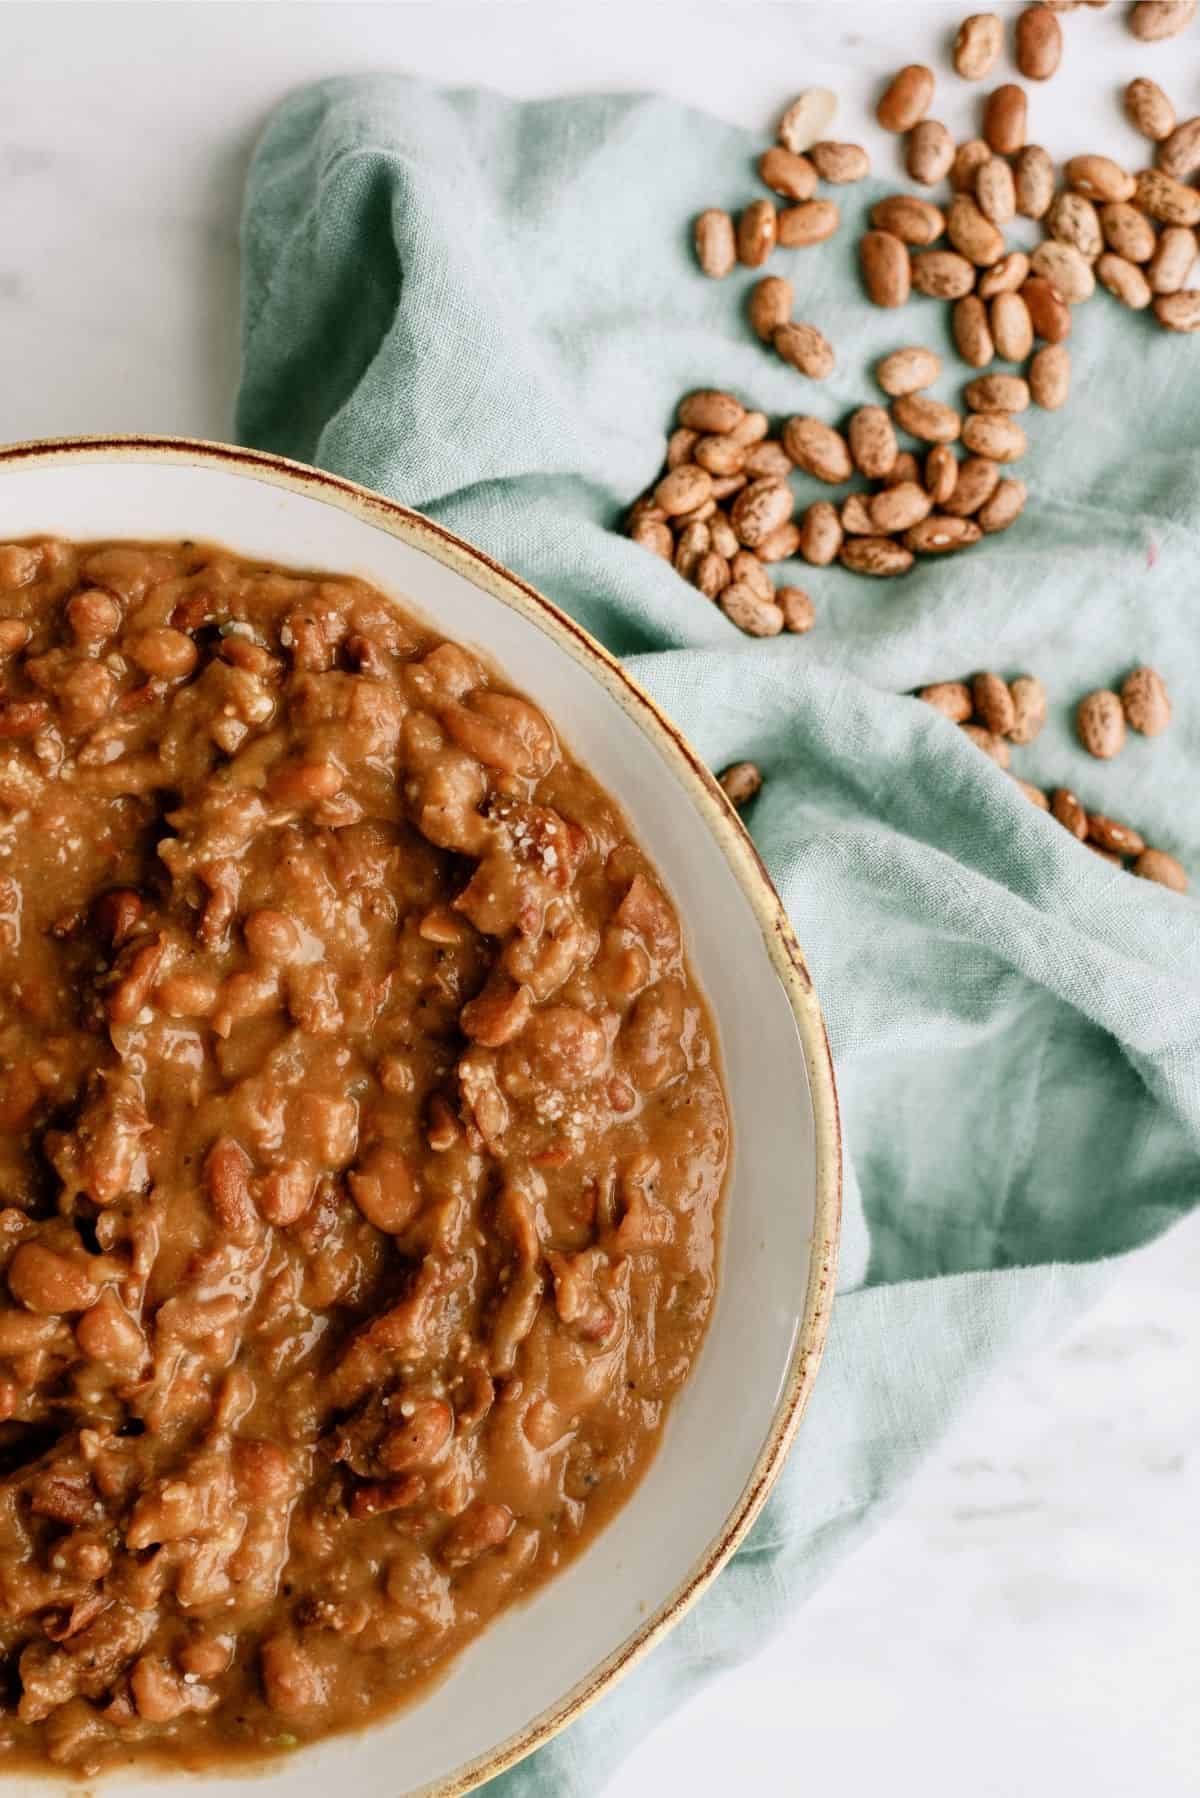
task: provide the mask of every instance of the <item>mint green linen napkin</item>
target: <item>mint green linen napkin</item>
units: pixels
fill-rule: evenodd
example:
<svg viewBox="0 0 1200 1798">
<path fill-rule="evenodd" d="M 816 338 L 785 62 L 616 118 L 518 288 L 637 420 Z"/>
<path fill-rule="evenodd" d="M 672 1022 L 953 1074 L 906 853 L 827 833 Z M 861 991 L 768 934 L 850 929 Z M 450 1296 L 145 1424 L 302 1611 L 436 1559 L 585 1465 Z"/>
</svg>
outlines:
<svg viewBox="0 0 1200 1798">
<path fill-rule="evenodd" d="M 797 283 L 796 315 L 819 323 L 838 348 L 838 373 L 814 386 L 761 348 L 742 322 L 750 272 L 714 284 L 700 277 L 689 250 L 689 220 L 707 204 L 740 205 L 757 192 L 750 135 L 653 96 L 602 97 L 530 104 L 385 76 L 331 81 L 292 97 L 272 118 L 250 171 L 245 217 L 241 440 L 335 469 L 433 515 L 536 583 L 621 655 L 716 767 L 749 756 L 768 777 L 746 818 L 793 918 L 825 1007 L 840 1084 L 849 1160 L 842 1276 L 829 1347 L 796 1451 L 748 1543 L 709 1595 L 642 1667 L 557 1741 L 496 1783 L 508 1794 L 595 1793 L 625 1750 L 711 1671 L 751 1652 L 859 1535 L 996 1367 L 1061 1331 L 1111 1279 L 1116 1259 L 1159 1234 L 1200 1198 L 1200 903 L 1135 879 L 1083 849 L 943 719 L 905 694 L 916 685 L 986 667 L 1041 675 L 1052 697 L 1049 726 L 1014 762 L 1027 780 L 1074 786 L 1087 806 L 1129 821 L 1200 875 L 1200 610 L 1195 593 L 1200 507 L 1197 347 L 1100 297 L 1075 313 L 1073 398 L 1061 413 L 1029 416 L 1031 505 L 1012 531 L 889 583 L 796 566 L 818 609 L 811 636 L 750 642 L 666 566 L 613 531 L 627 502 L 656 476 L 676 399 L 694 386 L 723 385 L 775 415 L 807 410 L 832 421 L 873 397 L 872 361 L 903 342 L 928 342 L 947 354 L 940 396 L 955 399 L 968 372 L 952 355 L 945 306 L 919 300 L 897 315 L 867 305 L 854 267 L 858 227 L 880 183 L 840 191 L 846 222 L 831 243 L 773 261 Z M 1163 739 L 1133 739 L 1114 764 L 1091 761 L 1072 739 L 1072 702 L 1143 660 L 1170 680 L 1176 721 Z M 822 491 L 798 476 L 801 504 Z"/>
</svg>

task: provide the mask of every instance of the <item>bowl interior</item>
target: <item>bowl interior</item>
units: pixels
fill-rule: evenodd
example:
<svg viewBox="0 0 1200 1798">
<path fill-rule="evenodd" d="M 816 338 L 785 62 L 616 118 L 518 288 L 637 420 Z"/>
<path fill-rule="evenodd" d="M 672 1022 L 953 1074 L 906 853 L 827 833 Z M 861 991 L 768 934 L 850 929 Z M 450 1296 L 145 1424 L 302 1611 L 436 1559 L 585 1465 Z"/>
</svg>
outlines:
<svg viewBox="0 0 1200 1798">
<path fill-rule="evenodd" d="M 563 624 L 535 620 L 538 606 L 424 525 L 301 474 L 282 485 L 262 467 L 183 452 L 92 451 L 0 463 L 0 540 L 46 532 L 75 537 L 209 538 L 252 556 L 363 576 L 462 642 L 477 646 L 545 708 L 575 753 L 619 800 L 678 901 L 695 970 L 715 1014 L 734 1118 L 735 1158 L 726 1203 L 721 1286 L 707 1342 L 694 1376 L 676 1401 L 657 1460 L 617 1520 L 568 1571 L 494 1625 L 417 1705 L 359 1737 L 337 1738 L 252 1774 L 190 1776 L 194 1798 L 286 1794 L 286 1798 L 325 1798 L 340 1766 L 352 1755 L 357 1798 L 388 1798 L 448 1780 L 517 1735 L 615 1658 L 705 1571 L 796 1392 L 801 1351 L 814 1345 L 811 1286 L 815 1235 L 820 1253 L 832 1248 L 829 1207 L 818 1217 L 817 1134 L 804 1045 L 771 949 L 768 914 L 756 912 L 729 859 L 741 856 L 743 876 L 756 883 L 751 854 L 732 843 L 714 801 L 638 699 Z M 119 1775 L 103 1782 L 105 1793 L 147 1788 L 143 1779 Z"/>
</svg>

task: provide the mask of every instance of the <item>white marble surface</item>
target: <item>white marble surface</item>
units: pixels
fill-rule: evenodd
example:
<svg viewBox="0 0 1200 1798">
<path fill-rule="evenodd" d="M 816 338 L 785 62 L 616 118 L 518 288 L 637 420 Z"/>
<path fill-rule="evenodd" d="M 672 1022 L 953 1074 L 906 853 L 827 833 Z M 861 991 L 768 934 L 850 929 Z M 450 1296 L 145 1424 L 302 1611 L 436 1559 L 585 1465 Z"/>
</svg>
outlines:
<svg viewBox="0 0 1200 1798">
<path fill-rule="evenodd" d="M 677 1789 L 699 1798 L 733 1790 L 887 1792 L 894 1798 L 1051 1798 L 1192 1797 L 1200 1788 L 1200 1311 L 1200 1219 L 1131 1269 L 1101 1310 L 1060 1347 L 998 1383 L 920 1477 L 883 1528 L 750 1666 L 725 1676 L 644 1742 L 608 1787 L 610 1798 Z M 944 48 L 962 8 L 883 0 L 781 5 L 475 0 L 474 4 L 112 4 L 0 6 L 0 438 L 133 428 L 227 435 L 236 376 L 237 212 L 248 149 L 272 104 L 292 86 L 328 73 L 397 66 L 528 94 L 618 85 L 660 88 L 764 131 L 779 106 L 799 86 L 825 81 L 843 95 L 842 133 L 869 140 L 879 167 L 896 167 L 896 147 L 866 124 L 878 75 L 909 59 L 944 63 Z M 1180 44 L 1136 49 L 1114 7 L 1067 16 L 1064 70 L 1033 98 L 1033 134 L 1056 152 L 1135 144 L 1117 115 L 1116 90 L 1133 72 L 1158 75 L 1187 109 L 1200 99 L 1200 31 Z M 951 77 L 935 111 L 964 132 L 976 97 Z"/>
</svg>

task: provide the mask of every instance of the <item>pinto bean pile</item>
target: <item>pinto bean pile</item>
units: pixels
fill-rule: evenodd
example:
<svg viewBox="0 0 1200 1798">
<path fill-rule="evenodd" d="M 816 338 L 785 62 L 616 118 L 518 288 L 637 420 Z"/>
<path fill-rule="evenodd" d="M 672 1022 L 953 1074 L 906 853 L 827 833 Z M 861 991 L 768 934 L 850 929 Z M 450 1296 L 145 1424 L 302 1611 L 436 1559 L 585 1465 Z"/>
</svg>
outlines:
<svg viewBox="0 0 1200 1798">
<path fill-rule="evenodd" d="M 0 1290 L 0 1768 L 47 1760 L 83 1773 L 146 1756 L 188 1763 L 262 1753 L 360 1722 L 410 1695 L 501 1607 L 564 1564 L 625 1499 L 654 1450 L 667 1404 L 689 1373 L 709 1316 L 729 1126 L 709 1021 L 684 961 L 678 917 L 614 804 L 564 751 L 547 719 L 468 652 L 411 620 L 366 584 L 251 565 L 213 546 L 40 543 L 0 546 Z"/>
</svg>

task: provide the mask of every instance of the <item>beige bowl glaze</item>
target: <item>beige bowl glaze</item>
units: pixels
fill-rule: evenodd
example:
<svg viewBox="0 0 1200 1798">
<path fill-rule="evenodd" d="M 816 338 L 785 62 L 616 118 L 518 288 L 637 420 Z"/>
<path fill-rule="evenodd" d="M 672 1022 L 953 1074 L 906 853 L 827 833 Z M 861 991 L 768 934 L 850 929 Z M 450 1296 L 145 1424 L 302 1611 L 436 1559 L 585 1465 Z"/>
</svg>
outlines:
<svg viewBox="0 0 1200 1798">
<path fill-rule="evenodd" d="M 248 556 L 360 575 L 488 655 L 562 727 L 572 749 L 619 800 L 677 899 L 697 975 L 715 1011 L 733 1113 L 735 1156 L 727 1197 L 720 1291 L 703 1354 L 671 1413 L 659 1455 L 617 1520 L 560 1576 L 494 1624 L 416 1704 L 358 1735 L 337 1737 L 252 1771 L 188 1776 L 191 1798 L 325 1798 L 352 1769 L 355 1798 L 461 1794 L 536 1748 L 598 1698 L 676 1623 L 737 1547 L 759 1510 L 792 1441 L 821 1356 L 832 1297 L 840 1212 L 840 1143 L 835 1085 L 820 1011 L 798 942 L 748 837 L 700 760 L 669 721 L 603 649 L 537 591 L 434 523 L 347 481 L 273 456 L 190 440 L 132 437 L 23 444 L 0 451 L 0 541 L 47 532 L 78 538 L 213 538 Z M 162 1774 L 108 1776 L 102 1793 L 146 1793 Z M 0 1776 L 0 1791 L 29 1786 Z"/>
</svg>

